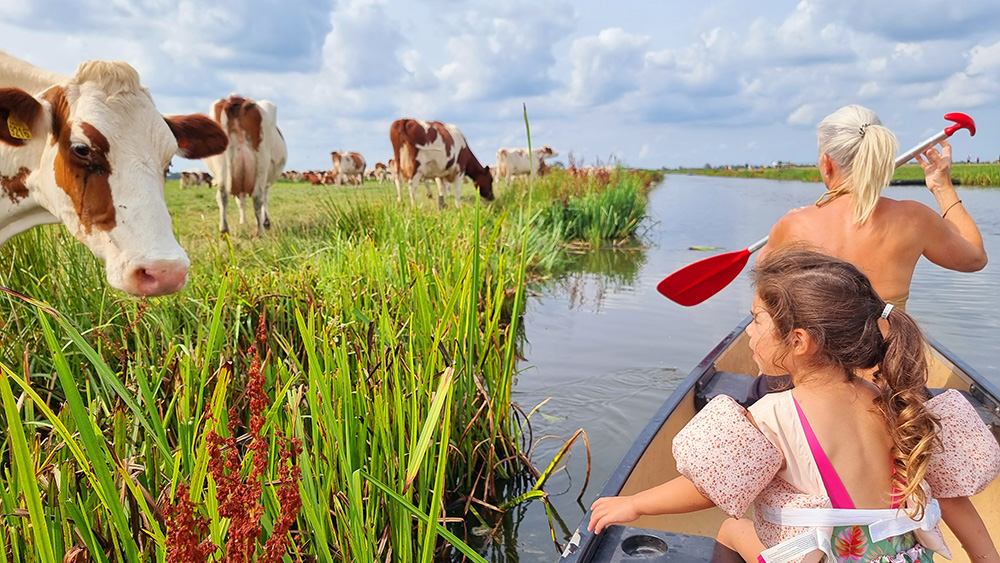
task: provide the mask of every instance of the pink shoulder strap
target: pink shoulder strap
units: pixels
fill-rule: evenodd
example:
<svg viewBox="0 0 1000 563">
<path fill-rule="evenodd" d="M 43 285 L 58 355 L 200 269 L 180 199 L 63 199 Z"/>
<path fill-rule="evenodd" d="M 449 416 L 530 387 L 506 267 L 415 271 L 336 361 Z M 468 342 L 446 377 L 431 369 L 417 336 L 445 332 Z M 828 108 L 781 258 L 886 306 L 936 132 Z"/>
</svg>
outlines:
<svg viewBox="0 0 1000 563">
<path fill-rule="evenodd" d="M 818 441 L 799 404 L 793 397 L 797 413 L 801 423 L 810 449 L 824 483 L 825 487 L 833 508 L 855 508 L 850 496 Z"/>
</svg>

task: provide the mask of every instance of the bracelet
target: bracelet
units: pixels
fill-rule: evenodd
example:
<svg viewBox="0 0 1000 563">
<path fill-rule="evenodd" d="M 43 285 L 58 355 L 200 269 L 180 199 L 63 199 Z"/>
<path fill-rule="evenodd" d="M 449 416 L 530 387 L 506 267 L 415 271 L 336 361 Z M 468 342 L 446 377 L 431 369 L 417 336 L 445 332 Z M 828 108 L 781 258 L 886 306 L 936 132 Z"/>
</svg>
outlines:
<svg viewBox="0 0 1000 563">
<path fill-rule="evenodd" d="M 963 202 L 960 199 L 959 200 L 950 205 L 942 214 L 942 218 L 945 218 L 948 212 L 955 206 Z"/>
</svg>

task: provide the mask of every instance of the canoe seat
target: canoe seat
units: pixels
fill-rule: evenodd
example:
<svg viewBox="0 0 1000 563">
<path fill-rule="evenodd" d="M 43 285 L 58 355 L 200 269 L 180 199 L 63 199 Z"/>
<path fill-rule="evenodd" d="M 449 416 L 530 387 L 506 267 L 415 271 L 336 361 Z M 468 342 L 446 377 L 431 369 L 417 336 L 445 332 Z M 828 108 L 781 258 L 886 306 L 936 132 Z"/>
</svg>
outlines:
<svg viewBox="0 0 1000 563">
<path fill-rule="evenodd" d="M 699 382 L 696 389 L 695 400 L 695 407 L 699 410 L 710 401 L 718 395 L 728 395 L 745 407 L 748 406 L 746 399 L 749 389 L 756 376 L 748 374 L 717 371 L 703 384 Z"/>
</svg>

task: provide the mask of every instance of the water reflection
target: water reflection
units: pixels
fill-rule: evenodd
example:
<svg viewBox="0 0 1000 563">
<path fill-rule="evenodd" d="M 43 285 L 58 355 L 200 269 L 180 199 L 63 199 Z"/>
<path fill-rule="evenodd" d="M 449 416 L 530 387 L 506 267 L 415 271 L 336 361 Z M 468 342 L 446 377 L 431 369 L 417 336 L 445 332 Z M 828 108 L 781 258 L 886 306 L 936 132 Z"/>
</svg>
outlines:
<svg viewBox="0 0 1000 563">
<path fill-rule="evenodd" d="M 706 303 L 685 309 L 657 294 L 655 284 L 667 274 L 708 255 L 690 248 L 709 245 L 721 252 L 739 250 L 767 234 L 772 224 L 791 208 L 811 204 L 823 189 L 818 184 L 671 175 L 649 195 L 650 218 L 645 226 L 646 252 L 624 253 L 607 252 L 578 257 L 578 270 L 537 290 L 526 307 L 524 357 L 513 396 L 526 412 L 549 399 L 531 418 L 533 434 L 569 437 L 579 428 L 585 428 L 593 451 L 590 485 L 581 502 L 576 502 L 588 464 L 581 444 L 576 446 L 566 470 L 552 477 L 546 487 L 553 510 L 568 526 L 555 525 L 557 540 L 564 543 L 648 418 L 697 362 L 746 315 L 752 298 L 747 271 Z M 907 308 L 930 334 L 993 382 L 1000 384 L 1000 300 L 995 298 L 1000 281 L 1000 189 L 959 188 L 959 195 L 979 224 L 991 262 L 984 270 L 971 274 L 948 271 L 922 260 L 915 271 Z M 507 512 L 507 527 L 482 551 L 493 561 L 554 562 L 558 556 L 549 531 L 549 518 L 542 502 L 532 502 Z M 918 200 L 934 208 L 934 199 L 924 187 L 891 187 L 884 190 L 887 197 Z M 562 445 L 558 440 L 546 440 L 534 447 L 533 463 L 544 468 Z M 510 490 L 523 492 L 530 484 L 521 483 Z"/>
<path fill-rule="evenodd" d="M 644 248 L 632 248 L 628 249 L 603 249 L 591 252 L 571 253 L 567 261 L 566 268 L 568 273 L 558 278 L 543 282 L 535 288 L 539 294 L 551 296 L 562 296 L 568 301 L 570 309 L 585 309 L 593 313 L 600 313 L 609 295 L 617 302 L 616 296 L 630 293 L 640 269 L 646 263 L 646 253 Z"/>
</svg>

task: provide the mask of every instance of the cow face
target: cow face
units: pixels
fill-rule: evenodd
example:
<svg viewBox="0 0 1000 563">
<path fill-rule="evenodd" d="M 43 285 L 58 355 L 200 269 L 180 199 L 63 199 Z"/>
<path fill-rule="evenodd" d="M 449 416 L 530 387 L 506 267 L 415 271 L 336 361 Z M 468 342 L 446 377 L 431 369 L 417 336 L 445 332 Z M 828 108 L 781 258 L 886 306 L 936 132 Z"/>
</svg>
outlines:
<svg viewBox="0 0 1000 563">
<path fill-rule="evenodd" d="M 495 198 L 493 191 L 493 176 L 489 166 L 486 166 L 481 173 L 472 175 L 472 179 L 478 190 L 482 198 L 488 201 L 493 201 Z"/>
<path fill-rule="evenodd" d="M 22 143 L 13 142 L 15 158 L 32 162 L 27 188 L 34 202 L 60 221 L 79 240 L 105 262 L 108 284 L 134 295 L 156 296 L 175 292 L 184 287 L 190 261 L 172 233 L 172 226 L 164 198 L 164 172 L 175 153 L 187 158 L 199 158 L 225 150 L 227 140 L 223 131 L 206 116 L 162 116 L 156 109 L 147 90 L 140 85 L 137 71 L 122 62 L 90 61 L 82 64 L 68 83 L 52 87 L 17 110 L 31 130 L 31 135 L 20 135 Z M 0 95 L 0 113 L 4 107 L 4 97 Z M 8 141 L 1 133 L 0 141 Z"/>
</svg>

